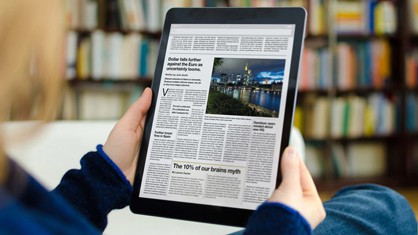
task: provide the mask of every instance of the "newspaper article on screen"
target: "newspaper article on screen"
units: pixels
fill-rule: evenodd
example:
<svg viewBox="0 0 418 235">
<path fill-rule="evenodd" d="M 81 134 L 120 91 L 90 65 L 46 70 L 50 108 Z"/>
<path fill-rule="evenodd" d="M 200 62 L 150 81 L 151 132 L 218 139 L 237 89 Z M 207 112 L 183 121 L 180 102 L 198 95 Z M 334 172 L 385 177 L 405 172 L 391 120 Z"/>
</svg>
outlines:
<svg viewBox="0 0 418 235">
<path fill-rule="evenodd" d="M 170 32 L 155 112 L 139 197 L 253 210 L 271 194 L 275 187 L 278 170 L 279 155 L 287 89 L 295 25 L 179 24 L 172 24 Z"/>
</svg>

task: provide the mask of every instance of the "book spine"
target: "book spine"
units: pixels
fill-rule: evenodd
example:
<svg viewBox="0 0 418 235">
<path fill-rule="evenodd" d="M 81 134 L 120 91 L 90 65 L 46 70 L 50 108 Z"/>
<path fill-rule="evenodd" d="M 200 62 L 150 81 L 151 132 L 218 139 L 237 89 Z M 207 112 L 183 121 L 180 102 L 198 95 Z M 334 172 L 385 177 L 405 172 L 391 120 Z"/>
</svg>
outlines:
<svg viewBox="0 0 418 235">
<path fill-rule="evenodd" d="M 91 57 L 92 59 L 92 77 L 93 79 L 98 80 L 104 78 L 104 70 L 105 46 L 105 35 L 103 31 L 97 31 L 93 32 L 91 37 L 92 45 Z"/>
<path fill-rule="evenodd" d="M 76 71 L 77 53 L 77 45 L 78 37 L 77 33 L 73 31 L 69 31 L 67 34 L 67 44 L 66 63 L 67 70 L 66 73 L 66 78 L 70 80 L 75 79 L 76 75 Z"/>
<path fill-rule="evenodd" d="M 98 21 L 98 2 L 96 1 L 91 0 L 87 0 L 84 5 L 83 13 L 84 15 L 84 20 L 82 29 L 83 28 L 88 30 L 92 30 L 97 28 L 98 24 L 97 19 Z"/>
<path fill-rule="evenodd" d="M 150 32 L 155 32 L 161 29 L 162 24 L 161 20 L 162 16 L 161 8 L 162 10 L 162 4 L 161 0 L 148 0 L 146 1 L 147 5 L 147 30 L 152 31 Z"/>
<path fill-rule="evenodd" d="M 90 69 L 89 59 L 90 59 L 89 55 L 90 47 L 90 38 L 83 38 L 80 43 L 80 45 L 77 51 L 77 67 L 76 69 L 77 73 L 77 77 L 80 79 L 86 79 L 89 77 L 90 73 L 89 69 Z"/>
<path fill-rule="evenodd" d="M 122 28 L 121 15 L 118 0 L 107 0 L 106 11 L 105 28 L 107 29 L 118 30 Z"/>
</svg>

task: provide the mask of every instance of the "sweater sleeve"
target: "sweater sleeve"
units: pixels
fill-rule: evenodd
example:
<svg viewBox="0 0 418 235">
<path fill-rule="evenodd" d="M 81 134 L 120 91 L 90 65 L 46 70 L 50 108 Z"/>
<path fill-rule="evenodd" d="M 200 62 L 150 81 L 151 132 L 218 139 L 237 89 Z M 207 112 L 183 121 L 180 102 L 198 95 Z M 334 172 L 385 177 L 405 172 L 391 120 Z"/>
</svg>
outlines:
<svg viewBox="0 0 418 235">
<path fill-rule="evenodd" d="M 270 202 L 265 202 L 257 208 L 257 209 L 251 217 L 248 223 L 244 232 L 244 235 L 249 235 L 262 234 L 266 235 L 289 234 L 303 235 L 312 233 L 310 226 L 304 217 L 303 217 L 295 210 L 285 205 L 280 203 Z"/>
<path fill-rule="evenodd" d="M 107 224 L 107 216 L 110 211 L 114 209 L 120 209 L 125 207 L 130 203 L 132 188 L 129 182 L 117 166 L 108 158 L 99 145 L 96 152 L 89 152 L 80 160 L 81 169 L 73 169 L 68 171 L 63 177 L 59 185 L 52 191 L 60 194 L 103 232 Z"/>
</svg>

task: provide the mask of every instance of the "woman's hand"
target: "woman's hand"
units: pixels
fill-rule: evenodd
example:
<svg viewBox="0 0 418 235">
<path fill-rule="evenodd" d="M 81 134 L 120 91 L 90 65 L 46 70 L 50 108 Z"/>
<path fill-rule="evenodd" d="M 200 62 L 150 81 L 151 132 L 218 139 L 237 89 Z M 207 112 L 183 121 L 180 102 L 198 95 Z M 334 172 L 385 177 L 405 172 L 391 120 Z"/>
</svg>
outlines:
<svg viewBox="0 0 418 235">
<path fill-rule="evenodd" d="M 280 202 L 296 210 L 307 220 L 313 230 L 320 222 L 322 222 L 325 218 L 326 214 L 321 200 L 319 196 L 312 178 L 304 163 L 300 158 L 297 151 L 294 147 L 287 147 L 285 150 L 281 160 L 282 181 L 279 187 L 274 192 L 272 196 L 267 200 L 269 201 Z"/>
<path fill-rule="evenodd" d="M 151 104 L 152 96 L 152 92 L 150 88 L 146 88 L 140 98 L 132 104 L 113 129 L 103 147 L 104 151 L 121 170 L 132 185 L 136 169 L 140 144 L 142 139 L 146 116 L 147 113 Z"/>
</svg>

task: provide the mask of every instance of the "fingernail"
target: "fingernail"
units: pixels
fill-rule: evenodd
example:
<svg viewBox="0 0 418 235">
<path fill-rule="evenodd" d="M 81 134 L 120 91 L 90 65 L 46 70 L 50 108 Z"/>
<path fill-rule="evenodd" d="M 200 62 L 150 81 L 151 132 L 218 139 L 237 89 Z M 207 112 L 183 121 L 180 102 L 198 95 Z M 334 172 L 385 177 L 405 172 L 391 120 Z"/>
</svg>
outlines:
<svg viewBox="0 0 418 235">
<path fill-rule="evenodd" d="M 289 147 L 286 152 L 286 154 L 290 157 L 296 157 L 297 155 L 297 150 L 295 148 L 291 147 Z"/>
</svg>

